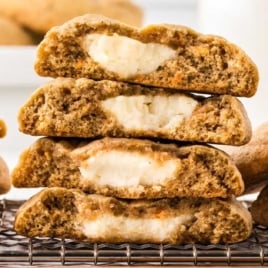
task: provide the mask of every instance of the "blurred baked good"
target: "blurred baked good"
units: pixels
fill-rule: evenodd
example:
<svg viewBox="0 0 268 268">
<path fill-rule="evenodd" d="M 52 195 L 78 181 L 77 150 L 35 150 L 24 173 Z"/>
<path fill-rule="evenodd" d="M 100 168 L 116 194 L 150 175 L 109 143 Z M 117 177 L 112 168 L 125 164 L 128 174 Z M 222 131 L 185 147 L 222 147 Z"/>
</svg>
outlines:
<svg viewBox="0 0 268 268">
<path fill-rule="evenodd" d="M 35 32 L 44 34 L 53 26 L 61 24 L 72 18 L 89 13 L 102 14 L 109 17 L 114 18 L 139 27 L 142 23 L 143 13 L 141 9 L 130 1 L 128 0 L 75 0 L 77 1 L 70 0 L 0 0 L 0 14 L 4 15 L 19 23 Z"/>
<path fill-rule="evenodd" d="M 6 135 L 7 129 L 5 122 L 0 118 L 0 138 L 4 137 Z"/>
<path fill-rule="evenodd" d="M 19 162 L 12 173 L 12 182 L 15 187 L 50 187 L 55 186 L 71 188 L 79 188 L 86 192 L 96 193 L 121 198 L 142 198 L 151 199 L 180 197 L 184 196 L 209 198 L 216 197 L 229 197 L 233 195 L 242 195 L 244 188 L 243 182 L 239 172 L 234 164 L 225 153 L 215 148 L 204 145 L 177 145 L 170 143 L 164 144 L 142 139 L 106 138 L 94 141 L 82 142 L 78 139 L 63 139 L 41 138 L 28 148 L 20 157 Z"/>
<path fill-rule="evenodd" d="M 7 165 L 2 157 L 0 157 L 0 194 L 3 194 L 9 191 L 11 187 L 11 182 L 10 177 L 9 170 Z M 6 135 L 7 129 L 5 122 L 0 118 L 0 138 L 4 137 Z M 0 34 L 1 36 L 1 32 Z"/>
<path fill-rule="evenodd" d="M 5 162 L 1 156 L 0 159 L 0 194 L 2 194 L 6 193 L 10 190 L 11 186 L 11 183 L 9 171 L 7 164 Z"/>
<path fill-rule="evenodd" d="M 264 123 L 255 129 L 253 133 L 252 138 L 249 143 L 239 147 L 230 147 L 232 146 L 220 147 L 229 154 L 237 166 L 241 174 L 245 184 L 245 193 L 257 192 L 265 185 L 268 183 L 268 123 Z"/>
<path fill-rule="evenodd" d="M 34 42 L 30 34 L 18 24 L 11 20 L 7 18 L 0 16 L 0 30 L 1 28 L 0 35 L 0 45 L 32 45 Z"/>
<path fill-rule="evenodd" d="M 221 243 L 225 244 L 234 243 L 247 239 L 250 235 L 252 228 L 251 217 L 247 209 L 235 200 L 231 200 L 192 198 L 130 201 L 97 195 L 88 195 L 78 190 L 62 188 L 47 188 L 30 199 L 17 211 L 14 228 L 17 233 L 28 237 L 50 237 L 69 238 L 81 241 L 112 243 L 161 243 L 180 244 L 191 243 L 214 244 Z"/>
<path fill-rule="evenodd" d="M 100 15 L 92 15 L 88 14 L 71 20 L 61 26 L 52 28 L 38 47 L 35 69 L 40 76 L 60 77 L 87 78 L 98 80 L 105 79 L 123 81 L 150 86 L 174 88 L 181 90 L 214 94 L 224 94 L 250 97 L 256 92 L 258 81 L 258 72 L 255 65 L 244 51 L 220 37 L 200 34 L 186 27 L 165 24 L 159 25 L 150 25 L 144 28 L 138 29 Z"/>
<path fill-rule="evenodd" d="M 268 227 L 268 184 L 267 184 L 260 192 L 257 198 L 252 204 L 251 208 L 250 209 L 252 217 L 255 223 Z M 268 175 L 267 174 L 267 179 L 266 183 L 268 183 Z"/>
<path fill-rule="evenodd" d="M 247 143 L 251 136 L 251 126 L 243 106 L 237 98 L 228 95 L 216 96 L 205 98 L 179 92 L 175 90 L 159 88 L 152 88 L 126 83 L 107 80 L 97 81 L 86 79 L 59 78 L 39 87 L 21 108 L 18 114 L 19 130 L 26 134 L 44 136 L 95 138 L 106 136 L 116 137 L 157 138 L 183 141 L 216 143 L 238 145 Z"/>
</svg>

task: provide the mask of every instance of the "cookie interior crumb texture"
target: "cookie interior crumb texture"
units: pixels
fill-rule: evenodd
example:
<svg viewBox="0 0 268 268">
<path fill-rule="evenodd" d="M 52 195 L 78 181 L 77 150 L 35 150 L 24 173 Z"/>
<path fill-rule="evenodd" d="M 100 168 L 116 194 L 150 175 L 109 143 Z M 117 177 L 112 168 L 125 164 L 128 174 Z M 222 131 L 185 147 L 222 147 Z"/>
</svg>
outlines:
<svg viewBox="0 0 268 268">
<path fill-rule="evenodd" d="M 82 142 L 77 139 L 66 140 L 62 139 L 40 138 L 21 155 L 18 165 L 12 172 L 12 182 L 15 187 L 49 187 L 58 186 L 70 188 L 79 188 L 86 192 L 91 192 L 123 198 L 142 198 L 151 199 L 167 197 L 188 196 L 212 198 L 213 197 L 229 197 L 233 195 L 242 195 L 244 188 L 243 181 L 236 167 L 226 154 L 215 148 L 203 145 L 189 145 L 163 144 L 146 140 L 107 138 L 90 142 Z"/>
<path fill-rule="evenodd" d="M 39 193 L 25 203 L 17 212 L 14 226 L 17 233 L 30 237 L 37 236 L 69 238 L 81 241 L 117 243 L 123 242 L 138 243 L 169 243 L 173 244 L 200 243 L 204 244 L 211 243 L 235 243 L 247 239 L 251 233 L 252 227 L 250 214 L 237 200 L 204 199 L 200 198 L 164 199 L 149 201 L 136 201 L 118 200 L 114 198 L 97 195 L 87 195 L 77 190 L 68 190 L 64 188 L 48 188 Z"/>
<path fill-rule="evenodd" d="M 20 131 L 26 134 L 42 136 L 96 138 L 105 136 L 118 137 L 125 137 L 154 138 L 184 141 L 239 145 L 247 143 L 251 136 L 251 125 L 242 103 L 236 98 L 228 95 L 214 96 L 207 98 L 197 97 L 193 95 L 180 93 L 173 89 L 153 88 L 106 80 L 96 81 L 84 79 L 58 78 L 49 83 L 42 86 L 33 94 L 20 110 L 18 117 Z M 176 106 L 177 100 L 182 105 Z M 123 110 L 125 117 L 121 116 Z"/>
<path fill-rule="evenodd" d="M 60 77 L 89 78 L 97 80 L 108 79 L 160 87 L 175 88 L 181 90 L 201 92 L 215 94 L 224 94 L 249 97 L 255 94 L 258 83 L 258 72 L 256 66 L 246 54 L 235 45 L 220 37 L 209 35 L 202 35 L 187 27 L 163 24 L 159 25 L 152 25 L 139 29 L 102 16 L 89 14 L 84 16 L 78 17 L 50 30 L 38 48 L 37 57 L 35 68 L 38 74 L 43 76 Z"/>
</svg>

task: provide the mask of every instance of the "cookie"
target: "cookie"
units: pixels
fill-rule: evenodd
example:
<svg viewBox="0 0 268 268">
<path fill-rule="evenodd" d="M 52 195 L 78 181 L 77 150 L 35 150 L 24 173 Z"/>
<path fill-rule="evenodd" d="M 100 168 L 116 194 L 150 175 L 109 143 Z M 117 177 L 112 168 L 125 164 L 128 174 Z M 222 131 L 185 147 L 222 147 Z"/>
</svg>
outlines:
<svg viewBox="0 0 268 268">
<path fill-rule="evenodd" d="M 105 79 L 128 82 L 150 86 L 173 88 L 186 91 L 191 91 L 215 94 L 224 94 L 250 97 L 256 92 L 258 81 L 258 72 L 256 66 L 246 54 L 235 45 L 220 37 L 200 34 L 189 28 L 181 26 L 163 24 L 159 25 L 152 25 L 139 29 L 99 15 L 85 15 L 71 20 L 63 25 L 50 30 L 38 48 L 35 69 L 40 76 L 60 77 L 87 78 L 97 80 Z"/>
<path fill-rule="evenodd" d="M 1 28 L 0 35 L 0 45 L 30 45 L 34 44 L 34 42 L 28 32 L 19 25 L 12 21 L 4 17 L 0 17 L 0 30 Z"/>
<path fill-rule="evenodd" d="M 0 157 L 0 194 L 4 194 L 8 192 L 9 191 L 11 187 L 11 183 L 9 171 L 8 167 L 6 163 L 2 157 Z"/>
<path fill-rule="evenodd" d="M 268 185 L 266 185 L 260 192 L 257 198 L 252 204 L 251 209 L 250 209 L 252 217 L 255 223 L 268 227 Z"/>
<path fill-rule="evenodd" d="M 94 141 L 81 142 L 81 140 L 75 139 L 70 140 L 46 138 L 41 138 L 21 154 L 20 160 L 12 173 L 12 182 L 15 187 L 48 187 L 57 186 L 69 188 L 78 188 L 89 193 L 95 193 L 122 198 L 133 199 L 144 198 L 148 199 L 181 197 L 185 196 L 210 198 L 215 197 L 229 197 L 233 195 L 242 195 L 244 188 L 243 182 L 239 172 L 234 164 L 224 152 L 210 146 L 200 145 L 189 145 L 163 144 L 147 140 L 116 138 L 106 138 Z"/>
<path fill-rule="evenodd" d="M 227 95 L 204 98 L 175 91 L 161 88 L 151 88 L 125 83 L 106 80 L 96 81 L 84 79 L 59 78 L 40 87 L 21 108 L 18 115 L 19 129 L 26 134 L 44 136 L 94 138 L 106 136 L 117 137 L 156 138 L 183 141 L 218 143 L 225 144 L 239 145 L 247 143 L 251 136 L 251 126 L 243 106 L 239 100 L 234 97 Z"/>
<path fill-rule="evenodd" d="M 10 190 L 11 186 L 11 183 L 9 171 L 8 167 L 6 163 L 2 157 L 0 157 L 0 194 L 2 194 L 6 193 Z M 0 138 L 4 137 L 6 135 L 7 129 L 5 122 L 0 118 Z"/>
<path fill-rule="evenodd" d="M 6 135 L 7 129 L 5 122 L 0 118 L 0 138 L 4 137 Z"/>
<path fill-rule="evenodd" d="M 102 14 L 112 18 L 117 19 L 135 26 L 140 26 L 142 23 L 143 13 L 141 9 L 130 1 L 126 0 L 76 0 L 75 5 L 73 0 L 19 0 L 0 0 L 0 14 L 4 15 L 37 33 L 45 34 L 51 27 L 61 24 L 74 17 L 89 13 Z"/>
<path fill-rule="evenodd" d="M 229 154 L 237 166 L 241 174 L 245 184 L 245 193 L 257 192 L 265 185 L 268 183 L 268 123 L 262 123 L 253 133 L 252 138 L 249 143 L 239 147 L 231 147 L 221 148 Z"/>
<path fill-rule="evenodd" d="M 69 238 L 81 241 L 111 243 L 158 243 L 183 244 L 187 243 L 218 244 L 235 243 L 246 239 L 250 236 L 252 228 L 251 216 L 247 210 L 236 200 L 204 199 L 200 198 L 164 199 L 149 201 L 144 200 L 136 201 L 121 200 L 100 195 L 88 195 L 78 190 L 61 188 L 47 188 L 37 194 L 29 200 L 17 211 L 14 228 L 17 233 L 28 237 L 48 237 Z"/>
</svg>

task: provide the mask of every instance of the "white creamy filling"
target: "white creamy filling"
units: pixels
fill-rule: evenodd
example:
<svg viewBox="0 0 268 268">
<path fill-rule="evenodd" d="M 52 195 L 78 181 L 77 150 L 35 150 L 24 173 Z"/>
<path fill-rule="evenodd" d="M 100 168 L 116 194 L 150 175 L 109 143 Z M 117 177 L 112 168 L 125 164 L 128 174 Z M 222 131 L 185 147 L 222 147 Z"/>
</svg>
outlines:
<svg viewBox="0 0 268 268">
<path fill-rule="evenodd" d="M 185 224 L 191 220 L 194 216 L 185 214 L 180 216 L 167 218 L 163 219 L 149 219 L 129 218 L 121 216 L 116 217 L 109 215 L 104 215 L 98 218 L 93 221 L 88 221 L 86 220 L 82 223 L 82 227 L 84 235 L 90 238 L 106 237 L 110 237 L 112 233 L 112 235 L 116 235 L 121 237 L 124 239 L 149 239 L 153 239 L 158 241 L 162 241 L 169 237 L 176 232 L 178 226 Z"/>
<path fill-rule="evenodd" d="M 161 64 L 170 59 L 175 58 L 176 54 L 176 51 L 165 45 L 154 43 L 143 43 L 137 40 L 115 34 L 111 36 L 100 34 L 88 34 L 85 39 L 85 45 L 90 56 L 95 62 L 99 63 L 102 67 L 119 75 L 124 78 L 125 78 L 140 74 L 147 74 L 157 69 Z"/>
<path fill-rule="evenodd" d="M 116 187 L 136 187 L 140 185 L 151 185 L 162 184 L 167 180 L 173 176 L 177 168 L 180 163 L 180 159 L 167 160 L 163 162 L 156 161 L 152 157 L 146 156 L 136 153 L 132 153 L 116 151 L 111 151 L 107 152 L 100 152 L 96 155 L 85 160 L 80 165 L 80 171 L 83 178 L 94 183 L 96 185 L 108 185 Z"/>
<path fill-rule="evenodd" d="M 179 126 L 183 120 L 191 115 L 198 103 L 195 99 L 181 94 L 177 94 L 170 96 L 148 96 L 144 95 L 134 96 L 118 96 L 104 100 L 101 104 L 104 110 L 108 111 L 114 115 L 119 123 L 127 130 L 137 129 L 146 130 L 150 130 L 173 129 Z"/>
</svg>

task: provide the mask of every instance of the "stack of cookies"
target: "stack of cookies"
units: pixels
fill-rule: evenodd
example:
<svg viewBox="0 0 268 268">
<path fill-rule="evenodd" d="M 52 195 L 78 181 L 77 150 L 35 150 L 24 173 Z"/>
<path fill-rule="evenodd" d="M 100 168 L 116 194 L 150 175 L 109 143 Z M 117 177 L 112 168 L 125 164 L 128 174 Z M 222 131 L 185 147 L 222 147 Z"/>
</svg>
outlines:
<svg viewBox="0 0 268 268">
<path fill-rule="evenodd" d="M 72 20 L 49 31 L 39 47 L 35 68 L 38 74 L 55 78 L 52 82 L 42 86 L 32 95 L 19 112 L 19 129 L 26 134 L 45 137 L 40 138 L 21 155 L 19 162 L 12 175 L 13 183 L 16 187 L 47 187 L 19 208 L 15 222 L 15 230 L 22 235 L 60 237 L 92 242 L 173 243 L 233 243 L 246 239 L 251 233 L 252 224 L 250 214 L 235 198 L 244 192 L 244 183 L 237 168 L 228 155 L 207 143 L 237 145 L 247 144 L 251 136 L 251 126 L 242 104 L 235 96 L 250 97 L 255 93 L 258 81 L 258 74 L 255 66 L 242 50 L 219 37 L 201 35 L 186 27 L 170 25 L 151 25 L 141 30 L 101 16 L 87 15 Z M 207 93 L 211 96 L 204 96 L 192 93 Z"/>
</svg>

